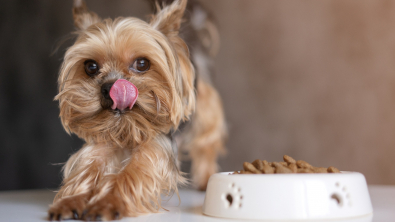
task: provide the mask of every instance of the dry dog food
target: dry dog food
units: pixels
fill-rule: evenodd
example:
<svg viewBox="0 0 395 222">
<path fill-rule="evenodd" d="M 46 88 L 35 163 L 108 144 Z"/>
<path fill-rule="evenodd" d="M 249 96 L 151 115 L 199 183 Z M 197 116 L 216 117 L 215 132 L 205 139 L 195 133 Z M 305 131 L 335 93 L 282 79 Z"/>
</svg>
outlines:
<svg viewBox="0 0 395 222">
<path fill-rule="evenodd" d="M 284 155 L 283 158 L 284 162 L 269 162 L 265 160 L 261 160 L 257 159 L 251 163 L 245 161 L 243 165 L 244 170 L 236 171 L 232 174 L 263 174 L 286 173 L 341 173 L 338 169 L 332 166 L 328 168 L 322 167 L 315 167 L 306 162 L 307 161 L 299 160 L 297 161 L 288 155 Z"/>
</svg>

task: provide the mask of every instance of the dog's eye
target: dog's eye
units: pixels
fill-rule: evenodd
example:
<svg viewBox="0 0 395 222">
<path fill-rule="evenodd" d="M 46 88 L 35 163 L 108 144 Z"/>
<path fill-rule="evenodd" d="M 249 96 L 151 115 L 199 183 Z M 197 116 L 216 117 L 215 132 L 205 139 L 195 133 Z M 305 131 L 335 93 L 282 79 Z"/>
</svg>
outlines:
<svg viewBox="0 0 395 222">
<path fill-rule="evenodd" d="M 150 61 L 148 59 L 144 58 L 137 58 L 133 63 L 131 67 L 131 69 L 132 69 L 137 72 L 140 73 L 140 72 L 144 72 L 148 70 L 149 70 L 150 66 Z"/>
<path fill-rule="evenodd" d="M 93 76 L 99 73 L 99 67 L 96 61 L 92 60 L 86 60 L 84 63 L 85 67 L 85 71 L 88 76 Z"/>
</svg>

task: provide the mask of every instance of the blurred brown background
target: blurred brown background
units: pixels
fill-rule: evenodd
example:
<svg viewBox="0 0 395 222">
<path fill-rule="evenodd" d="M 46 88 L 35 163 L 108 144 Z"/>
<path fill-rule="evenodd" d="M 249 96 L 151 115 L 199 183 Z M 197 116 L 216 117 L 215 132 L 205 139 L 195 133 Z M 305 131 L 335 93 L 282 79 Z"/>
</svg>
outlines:
<svg viewBox="0 0 395 222">
<path fill-rule="evenodd" d="M 200 0 L 213 15 L 220 30 L 222 44 L 215 62 L 215 73 L 213 81 L 222 96 L 229 127 L 228 154 L 219 160 L 223 171 L 241 170 L 242 162 L 259 158 L 278 162 L 286 154 L 319 166 L 336 166 L 342 170 L 358 171 L 364 173 L 369 184 L 395 184 L 395 71 L 395 1 L 375 1 L 335 0 L 321 1 L 210 0 Z M 62 128 L 58 116 L 58 103 L 51 101 L 56 94 L 56 78 L 64 51 L 72 42 L 67 40 L 54 56 L 50 54 L 59 41 L 74 30 L 71 13 L 72 1 L 18 0 L 5 0 L 0 11 L 0 189 L 54 188 L 60 184 L 60 166 L 52 164 L 66 161 L 70 154 L 81 147 L 82 142 L 75 137 L 69 137 Z M 87 0 L 88 6 L 102 17 L 135 16 L 145 19 L 150 10 L 147 0 Z"/>
<path fill-rule="evenodd" d="M 280 161 L 284 153 L 319 166 L 328 166 L 333 165 L 343 170 L 358 171 L 364 173 L 369 183 L 395 184 L 395 1 L 355 1 L 351 0 L 307 1 L 217 0 L 213 1 L 205 0 L 205 5 L 213 11 L 218 23 L 222 39 L 221 49 L 216 62 L 216 71 L 215 82 L 223 98 L 229 124 L 230 138 L 228 142 L 229 154 L 220 162 L 223 170 L 241 169 L 243 161 L 252 161 L 257 158 Z"/>
</svg>

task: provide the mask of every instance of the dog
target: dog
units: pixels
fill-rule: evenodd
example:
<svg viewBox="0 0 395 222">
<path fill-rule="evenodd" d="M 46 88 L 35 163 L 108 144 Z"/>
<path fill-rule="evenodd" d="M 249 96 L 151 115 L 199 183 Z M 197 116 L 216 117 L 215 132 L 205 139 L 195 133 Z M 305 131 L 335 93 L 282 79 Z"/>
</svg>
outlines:
<svg viewBox="0 0 395 222">
<path fill-rule="evenodd" d="M 210 81 L 209 63 L 218 38 L 215 27 L 203 10 L 192 6 L 187 16 L 190 20 L 189 27 L 194 27 L 195 37 L 202 43 L 200 47 L 189 48 L 180 35 L 180 29 L 187 6 L 187 0 L 176 0 L 167 4 L 156 3 L 157 12 L 151 16 L 148 22 L 132 17 L 111 19 L 102 19 L 93 12 L 89 11 L 84 0 L 74 0 L 73 17 L 77 36 L 75 42 L 65 53 L 58 80 L 59 92 L 54 99 L 59 102 L 61 123 L 69 134 L 73 133 L 85 141 L 85 145 L 69 158 L 63 169 L 64 178 L 61 187 L 48 211 L 49 220 L 81 219 L 86 220 L 111 220 L 157 212 L 161 209 L 161 196 L 178 194 L 178 186 L 189 183 L 181 171 L 177 153 L 187 152 L 191 160 L 192 182 L 197 189 L 205 190 L 210 175 L 218 171 L 217 159 L 219 155 L 225 152 L 226 125 L 220 97 Z"/>
</svg>

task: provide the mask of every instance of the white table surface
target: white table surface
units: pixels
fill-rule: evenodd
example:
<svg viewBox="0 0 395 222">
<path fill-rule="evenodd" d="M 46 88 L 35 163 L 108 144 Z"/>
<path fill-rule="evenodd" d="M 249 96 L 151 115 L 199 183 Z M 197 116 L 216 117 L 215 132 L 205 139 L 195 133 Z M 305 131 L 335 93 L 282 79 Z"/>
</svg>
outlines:
<svg viewBox="0 0 395 222">
<path fill-rule="evenodd" d="M 26 191 L 6 191 L 0 192 L 0 222 L 29 222 L 46 221 L 47 215 L 47 209 L 55 194 L 48 190 L 30 190 Z M 237 222 L 241 220 L 229 220 L 218 218 L 209 217 L 202 214 L 202 207 L 204 200 L 205 193 L 192 190 L 180 190 L 181 204 L 178 206 L 178 199 L 176 195 L 171 198 L 168 202 L 162 205 L 169 211 L 155 214 L 151 214 L 134 218 L 125 218 L 119 221 L 141 222 L 156 221 L 173 222 L 184 221 L 193 222 L 197 221 L 212 222 Z M 371 217 L 359 218 L 348 220 L 339 220 L 342 222 L 366 222 L 370 221 L 377 222 L 395 222 L 395 186 L 370 185 L 369 190 L 374 210 L 373 220 Z"/>
</svg>

